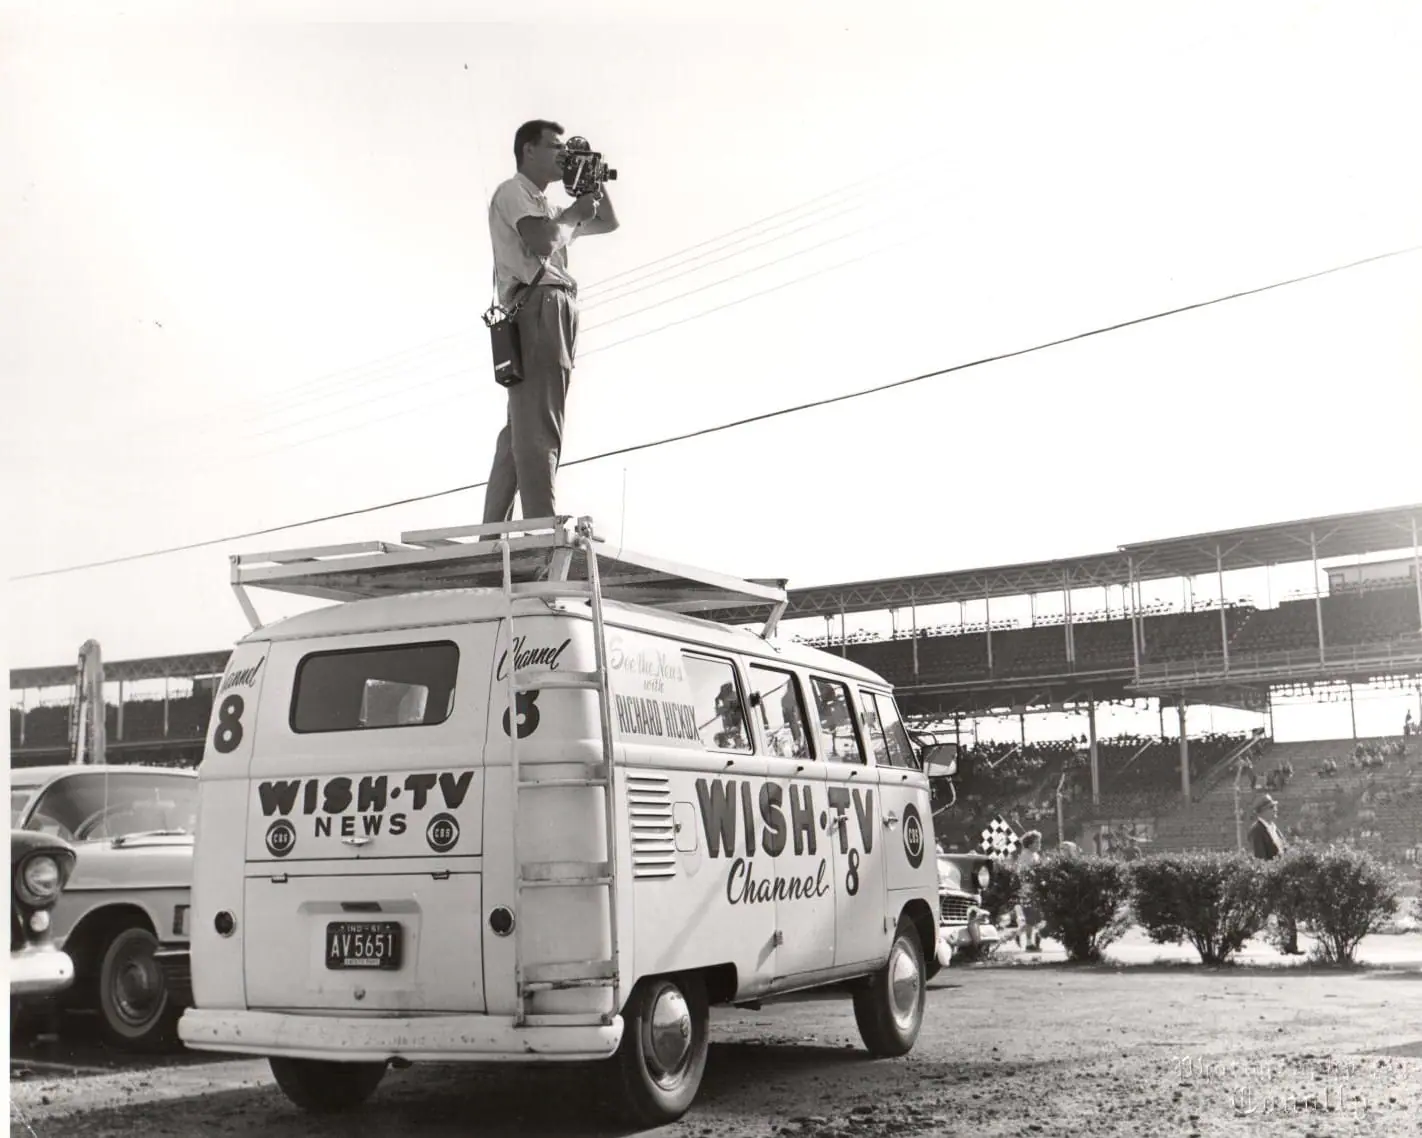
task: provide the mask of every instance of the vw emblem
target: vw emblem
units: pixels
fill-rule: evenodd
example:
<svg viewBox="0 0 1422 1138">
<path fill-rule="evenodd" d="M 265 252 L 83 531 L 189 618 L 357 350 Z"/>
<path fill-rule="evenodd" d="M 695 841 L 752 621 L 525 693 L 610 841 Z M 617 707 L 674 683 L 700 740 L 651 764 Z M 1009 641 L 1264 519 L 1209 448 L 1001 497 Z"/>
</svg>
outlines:
<svg viewBox="0 0 1422 1138">
<path fill-rule="evenodd" d="M 431 849 L 438 853 L 448 853 L 457 843 L 461 832 L 456 818 L 448 813 L 440 813 L 431 820 L 426 831 L 427 840 Z"/>
<path fill-rule="evenodd" d="M 285 819 L 277 819 L 269 828 L 267 832 L 265 842 L 267 850 L 273 857 L 280 858 L 287 856 L 293 849 L 296 841 L 296 832 L 292 823 Z"/>
<path fill-rule="evenodd" d="M 918 868 L 923 862 L 925 843 L 924 831 L 919 813 L 913 803 L 905 806 L 903 825 L 903 841 L 907 858 L 912 868 Z"/>
</svg>

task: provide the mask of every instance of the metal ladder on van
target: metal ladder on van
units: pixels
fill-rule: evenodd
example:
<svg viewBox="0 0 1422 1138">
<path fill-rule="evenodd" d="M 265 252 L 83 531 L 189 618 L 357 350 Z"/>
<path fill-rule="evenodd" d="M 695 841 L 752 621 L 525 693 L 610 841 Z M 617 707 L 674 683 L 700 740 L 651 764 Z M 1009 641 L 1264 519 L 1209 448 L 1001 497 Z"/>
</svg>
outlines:
<svg viewBox="0 0 1422 1138">
<path fill-rule="evenodd" d="M 607 888 L 609 953 L 606 959 L 531 964 L 525 963 L 521 937 L 515 936 L 516 1025 L 610 1023 L 618 1008 L 617 991 L 619 964 L 618 921 L 618 886 L 614 794 L 614 754 L 605 629 L 598 564 L 590 521 L 578 521 L 573 544 L 585 558 L 586 580 L 569 580 L 572 552 L 565 547 L 554 547 L 545 580 L 514 584 L 508 533 L 499 536 L 506 610 L 504 623 L 507 655 L 509 739 L 515 822 L 512 828 L 512 852 L 515 869 L 515 915 L 516 929 L 527 890 L 552 887 Z M 581 776 L 526 780 L 519 759 L 519 694 L 541 690 L 588 690 L 598 694 L 602 757 Z M 518 808 L 524 794 L 546 789 L 599 787 L 603 790 L 605 846 L 603 860 L 592 862 L 524 862 L 520 854 Z M 545 669 L 519 671 L 514 665 L 515 602 L 527 597 L 588 599 L 591 608 L 596 668 L 589 672 L 556 672 Z M 607 1012 L 542 1015 L 528 1012 L 529 998 L 538 991 L 574 988 L 607 988 L 613 992 L 612 1009 Z"/>
</svg>

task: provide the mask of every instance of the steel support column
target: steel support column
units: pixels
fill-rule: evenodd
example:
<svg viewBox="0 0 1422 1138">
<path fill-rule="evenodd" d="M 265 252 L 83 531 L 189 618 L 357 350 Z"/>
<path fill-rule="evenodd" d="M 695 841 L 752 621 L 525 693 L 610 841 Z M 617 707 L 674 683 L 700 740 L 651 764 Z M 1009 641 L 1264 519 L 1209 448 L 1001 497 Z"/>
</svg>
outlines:
<svg viewBox="0 0 1422 1138">
<path fill-rule="evenodd" d="M 1221 549 L 1217 543 L 1216 551 L 1217 561 L 1217 578 L 1219 587 L 1220 609 L 1220 624 L 1224 669 L 1227 674 L 1229 665 L 1228 630 L 1226 612 Z"/>
<path fill-rule="evenodd" d="M 1414 580 L 1418 604 L 1419 631 L 1422 631 L 1422 551 L 1419 551 L 1419 533 L 1417 519 L 1415 514 L 1411 520 L 1414 562 Z"/>
<path fill-rule="evenodd" d="M 916 680 L 919 673 L 919 658 L 918 631 L 916 619 L 916 600 L 911 592 L 910 599 L 912 646 L 912 654 L 913 674 Z"/>
<path fill-rule="evenodd" d="M 1090 768 L 1093 806 L 1098 806 L 1100 801 L 1100 779 L 1096 724 L 1096 714 L 1094 693 L 1088 692 L 1088 736 Z"/>
<path fill-rule="evenodd" d="M 1187 734 L 1187 724 L 1186 701 L 1182 693 L 1177 704 L 1180 735 L 1179 748 L 1181 771 L 1181 783 L 1183 800 L 1188 808 L 1191 798 L 1191 788 L 1189 758 L 1189 748 Z"/>
<path fill-rule="evenodd" d="M 847 658 L 847 645 L 846 614 L 844 608 L 840 609 L 840 632 L 841 654 L 842 658 Z"/>
<path fill-rule="evenodd" d="M 1358 740 L 1358 735 L 1356 721 L 1356 714 L 1353 682 L 1349 680 L 1347 685 L 1350 710 L 1350 718 L 1353 742 L 1356 744 Z"/>
<path fill-rule="evenodd" d="M 992 636 L 991 622 L 990 595 L 985 596 L 986 618 L 986 637 L 987 659 L 990 674 L 993 669 Z"/>
<path fill-rule="evenodd" d="M 122 680 L 118 680 L 118 703 L 116 719 L 116 739 L 122 742 L 124 735 L 124 716 L 125 694 L 125 682 Z"/>
<path fill-rule="evenodd" d="M 21 700 L 19 730 L 19 743 L 21 746 L 25 745 L 26 734 L 27 702 L 27 689 L 21 688 Z"/>
<path fill-rule="evenodd" d="M 1310 543 L 1314 590 L 1318 645 L 1320 663 L 1325 662 L 1325 650 L 1324 633 L 1321 609 L 1321 597 L 1318 586 L 1318 571 L 1316 539 L 1314 531 L 1310 530 Z"/>
<path fill-rule="evenodd" d="M 1065 616 L 1064 624 L 1065 628 L 1065 648 L 1068 664 L 1073 664 L 1075 660 L 1072 620 L 1071 591 L 1068 573 L 1063 571 L 1064 612 Z"/>
<path fill-rule="evenodd" d="M 1133 556 L 1128 561 L 1128 574 L 1130 593 L 1129 611 L 1133 641 L 1133 664 L 1135 672 L 1135 679 L 1139 681 L 1141 647 L 1140 643 L 1139 606 L 1137 602 Z"/>
<path fill-rule="evenodd" d="M 169 701 L 170 697 L 169 686 L 169 677 L 165 676 L 164 681 L 163 710 L 163 726 L 162 731 L 164 739 L 168 737 L 170 732 L 169 723 Z"/>
</svg>

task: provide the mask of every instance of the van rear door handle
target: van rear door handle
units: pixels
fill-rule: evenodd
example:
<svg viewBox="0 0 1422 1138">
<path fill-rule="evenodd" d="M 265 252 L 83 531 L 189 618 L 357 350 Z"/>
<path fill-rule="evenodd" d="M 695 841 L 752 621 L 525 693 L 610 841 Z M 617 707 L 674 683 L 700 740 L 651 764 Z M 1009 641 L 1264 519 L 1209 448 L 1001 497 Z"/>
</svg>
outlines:
<svg viewBox="0 0 1422 1138">
<path fill-rule="evenodd" d="M 372 839 L 368 836 L 351 836 L 340 839 L 345 844 L 359 847 L 369 843 Z"/>
<path fill-rule="evenodd" d="M 896 813 L 891 811 L 883 817 L 883 822 L 886 828 L 893 828 L 898 824 L 899 820 Z"/>
</svg>

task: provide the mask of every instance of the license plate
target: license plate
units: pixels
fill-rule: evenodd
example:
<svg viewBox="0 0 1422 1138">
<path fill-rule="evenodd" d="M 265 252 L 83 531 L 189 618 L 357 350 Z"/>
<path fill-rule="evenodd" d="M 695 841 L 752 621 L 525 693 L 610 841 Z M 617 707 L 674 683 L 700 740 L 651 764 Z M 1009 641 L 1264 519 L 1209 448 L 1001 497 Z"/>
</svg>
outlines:
<svg viewBox="0 0 1422 1138">
<path fill-rule="evenodd" d="M 326 965 L 327 969 L 370 968 L 387 970 L 400 968 L 401 955 L 401 925 L 397 922 L 331 922 L 326 925 Z"/>
</svg>

